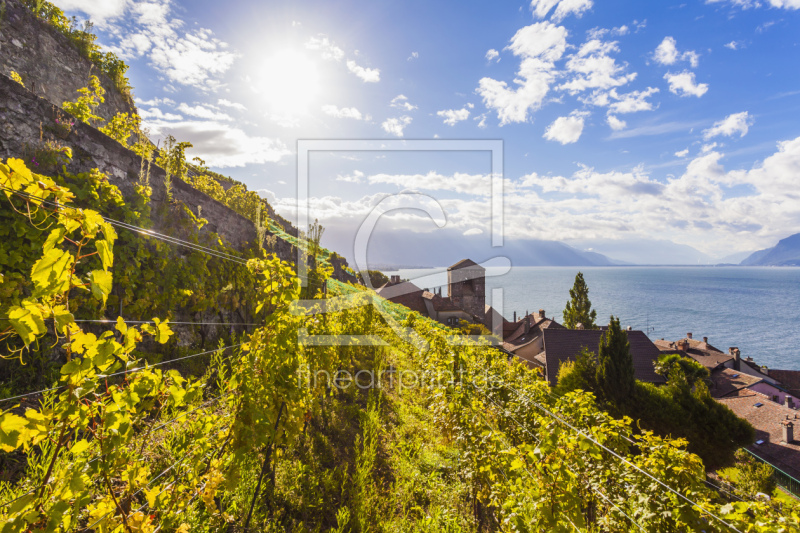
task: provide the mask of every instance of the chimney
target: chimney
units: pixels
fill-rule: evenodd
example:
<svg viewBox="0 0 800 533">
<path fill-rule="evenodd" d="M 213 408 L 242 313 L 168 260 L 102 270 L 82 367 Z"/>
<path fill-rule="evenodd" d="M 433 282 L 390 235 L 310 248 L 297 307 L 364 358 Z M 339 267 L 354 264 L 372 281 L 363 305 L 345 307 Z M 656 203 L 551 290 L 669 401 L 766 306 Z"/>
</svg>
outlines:
<svg viewBox="0 0 800 533">
<path fill-rule="evenodd" d="M 391 280 L 390 278 L 391 283 L 399 283 L 400 281 L 400 276 L 398 275 L 391 275 Z"/>
<path fill-rule="evenodd" d="M 690 332 L 689 331 L 686 335 L 686 336 L 688 339 L 692 339 L 692 333 Z"/>
<path fill-rule="evenodd" d="M 525 316 L 524 323 L 524 333 L 526 334 L 530 332 L 531 322 L 531 317 L 529 314 Z"/>
<path fill-rule="evenodd" d="M 629 332 L 632 331 L 632 326 L 628 325 L 630 326 L 627 326 L 626 330 Z"/>
<path fill-rule="evenodd" d="M 513 322 L 515 322 L 516 324 L 517 318 L 517 313 L 515 310 L 513 313 Z"/>
<path fill-rule="evenodd" d="M 705 336 L 703 338 L 703 343 L 708 344 L 708 338 L 709 337 Z"/>
<path fill-rule="evenodd" d="M 585 329 L 583 323 L 579 323 L 576 325 L 576 329 L 579 330 L 583 330 Z"/>
<path fill-rule="evenodd" d="M 794 400 L 791 396 L 786 396 L 786 404 L 789 408 L 794 409 L 795 409 Z"/>
<path fill-rule="evenodd" d="M 545 310 L 543 309 L 539 309 L 539 318 L 541 319 L 545 318 Z"/>
<path fill-rule="evenodd" d="M 741 370 L 741 363 L 740 350 L 736 347 L 730 347 L 729 350 L 730 355 L 734 358 L 734 370 L 739 371 Z"/>
<path fill-rule="evenodd" d="M 788 415 L 786 420 L 781 423 L 782 427 L 782 442 L 789 444 L 793 443 L 794 439 L 793 434 L 793 427 L 794 425 L 792 421 L 788 419 Z"/>
</svg>

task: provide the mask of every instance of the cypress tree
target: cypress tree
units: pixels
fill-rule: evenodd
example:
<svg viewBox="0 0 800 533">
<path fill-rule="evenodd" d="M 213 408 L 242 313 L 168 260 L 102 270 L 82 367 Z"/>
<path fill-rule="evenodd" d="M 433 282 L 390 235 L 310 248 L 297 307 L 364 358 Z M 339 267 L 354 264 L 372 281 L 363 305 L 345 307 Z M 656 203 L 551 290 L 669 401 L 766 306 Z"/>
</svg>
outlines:
<svg viewBox="0 0 800 533">
<path fill-rule="evenodd" d="M 588 297 L 589 290 L 582 273 L 578 272 L 575 278 L 573 288 L 569 290 L 571 300 L 567 302 L 563 315 L 564 326 L 570 329 L 575 329 L 578 324 L 582 324 L 585 329 L 595 329 L 596 310 L 591 309 L 592 305 Z"/>
<path fill-rule="evenodd" d="M 597 386 L 605 399 L 619 406 L 632 394 L 635 384 L 633 363 L 627 333 L 621 330 L 619 319 L 611 316 L 609 327 L 602 335 L 599 347 L 596 377 Z"/>
</svg>

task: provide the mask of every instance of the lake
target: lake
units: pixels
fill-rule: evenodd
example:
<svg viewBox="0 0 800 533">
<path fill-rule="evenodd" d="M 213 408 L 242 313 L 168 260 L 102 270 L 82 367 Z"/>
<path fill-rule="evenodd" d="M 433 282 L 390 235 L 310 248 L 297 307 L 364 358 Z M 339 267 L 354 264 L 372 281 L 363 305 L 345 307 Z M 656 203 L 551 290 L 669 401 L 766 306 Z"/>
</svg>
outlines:
<svg viewBox="0 0 800 533">
<path fill-rule="evenodd" d="M 491 303 L 492 288 L 503 288 L 503 315 L 510 320 L 514 311 L 520 314 L 544 308 L 547 316 L 560 320 L 577 272 L 582 271 L 589 288 L 589 296 L 601 324 L 606 324 L 610 315 L 619 316 L 622 325 L 645 331 L 652 340 L 663 338 L 676 341 L 690 331 L 697 340 L 707 335 L 710 344 L 725 352 L 732 346 L 737 346 L 744 357 L 752 357 L 757 362 L 770 368 L 800 370 L 800 268 L 738 267 L 514 267 L 506 275 L 496 275 L 503 270 L 490 267 L 487 271 L 486 285 L 487 303 Z M 446 269 L 403 269 L 385 274 L 398 274 L 422 288 L 443 287 L 442 295 L 447 294 Z"/>
</svg>

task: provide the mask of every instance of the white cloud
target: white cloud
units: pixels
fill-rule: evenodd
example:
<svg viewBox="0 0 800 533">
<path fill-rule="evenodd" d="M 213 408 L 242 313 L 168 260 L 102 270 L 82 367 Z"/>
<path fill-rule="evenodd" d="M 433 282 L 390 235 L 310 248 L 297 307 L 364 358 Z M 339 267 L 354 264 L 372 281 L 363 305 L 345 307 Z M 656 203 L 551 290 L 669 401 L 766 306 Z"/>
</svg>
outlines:
<svg viewBox="0 0 800 533">
<path fill-rule="evenodd" d="M 611 114 L 607 115 L 607 122 L 613 131 L 618 131 L 624 129 L 628 124 L 623 120 L 622 120 Z"/>
<path fill-rule="evenodd" d="M 737 50 L 743 47 L 743 43 L 733 40 L 735 41 L 729 41 L 731 42 L 725 44 L 724 46 L 732 50 Z"/>
<path fill-rule="evenodd" d="M 622 25 L 622 26 L 609 29 L 607 28 L 601 28 L 597 27 L 587 31 L 587 35 L 590 40 L 597 39 L 601 39 L 608 35 L 617 36 L 622 36 L 626 35 L 630 32 L 630 28 L 626 25 Z"/>
<path fill-rule="evenodd" d="M 584 126 L 584 119 L 589 113 L 574 111 L 568 116 L 558 118 L 548 126 L 543 136 L 546 139 L 559 142 L 563 145 L 574 143 L 578 141 L 582 133 Z"/>
<path fill-rule="evenodd" d="M 477 91 L 482 98 L 486 107 L 497 112 L 501 125 L 517 122 L 525 122 L 528 118 L 528 112 L 539 109 L 556 75 L 554 63 L 562 57 L 566 49 L 566 28 L 547 22 L 541 22 L 519 29 L 512 38 L 508 47 L 516 56 L 522 59 L 514 81 L 517 87 L 513 89 L 505 82 L 486 77 L 480 79 Z"/>
<path fill-rule="evenodd" d="M 712 143 L 705 144 L 701 146 L 701 154 L 705 154 L 710 152 L 716 148 L 718 147 L 718 143 L 714 142 Z"/>
<path fill-rule="evenodd" d="M 531 8 L 534 15 L 539 18 L 545 18 L 550 11 L 553 10 L 551 19 L 557 22 L 563 19 L 568 15 L 573 14 L 579 17 L 586 11 L 591 8 L 593 4 L 593 0 L 531 0 Z"/>
<path fill-rule="evenodd" d="M 470 111 L 469 107 L 466 107 L 456 110 L 453 109 L 437 111 L 437 116 L 444 118 L 444 123 L 448 125 L 453 126 L 458 122 L 469 119 Z"/>
<path fill-rule="evenodd" d="M 506 189 L 505 207 L 506 239 L 584 240 L 599 239 L 663 239 L 694 246 L 710 255 L 726 255 L 733 251 L 763 248 L 792 233 L 800 232 L 800 212 L 797 195 L 787 192 L 796 189 L 796 176 L 800 174 L 800 141 L 799 137 L 779 144 L 776 152 L 761 163 L 748 164 L 744 170 L 726 170 L 721 163 L 724 154 L 712 151 L 686 162 L 685 170 L 667 178 L 657 178 L 638 166 L 626 171 L 604 172 L 582 165 L 571 175 L 557 176 L 533 174 L 516 179 Z M 489 189 L 489 180 L 469 175 L 464 178 L 430 173 L 410 176 L 394 176 L 383 180 L 400 188 L 419 186 L 430 190 L 429 186 L 442 187 L 435 190 L 464 191 L 470 196 L 439 199 L 447 215 L 447 228 L 464 233 L 474 228 L 489 227 L 491 212 L 488 208 L 487 193 L 474 193 Z M 357 228 L 366 213 L 387 196 L 384 192 L 352 200 L 333 197 L 311 198 L 311 206 L 316 216 L 327 221 L 330 229 L 336 224 Z M 386 222 L 410 232 L 428 232 L 432 227 L 429 219 L 402 213 Z M 296 206 L 296 198 L 277 199 L 273 206 L 284 216 L 291 216 Z M 731 185 L 742 185 L 735 196 L 725 196 Z"/>
<path fill-rule="evenodd" d="M 344 58 L 345 52 L 337 46 L 324 34 L 321 34 L 316 37 L 311 37 L 305 44 L 305 48 L 309 50 L 320 51 L 322 59 L 340 61 Z"/>
<path fill-rule="evenodd" d="M 407 61 L 411 61 L 419 58 L 419 53 L 415 51 L 416 52 L 412 52 L 410 56 L 407 59 Z"/>
<path fill-rule="evenodd" d="M 687 156 L 689 152 L 689 149 L 687 148 L 685 149 L 677 152 L 676 151 L 674 155 L 677 157 L 682 158 Z"/>
<path fill-rule="evenodd" d="M 155 98 L 148 100 L 143 100 L 138 98 L 134 98 L 136 104 L 140 106 L 158 106 L 164 104 L 168 105 L 173 106 L 175 105 L 175 101 L 168 98 Z"/>
<path fill-rule="evenodd" d="M 708 90 L 708 85 L 704 83 L 696 83 L 695 74 L 686 70 L 680 73 L 668 73 L 664 75 L 664 79 L 668 81 L 670 92 L 682 97 L 694 96 L 699 97 L 703 96 Z"/>
<path fill-rule="evenodd" d="M 738 133 L 740 137 L 746 135 L 750 127 L 753 123 L 753 117 L 746 111 L 729 115 L 725 119 L 715 122 L 711 128 L 703 131 L 703 138 L 707 140 L 717 136 L 726 136 L 731 137 Z"/>
<path fill-rule="evenodd" d="M 210 167 L 226 168 L 279 161 L 292 153 L 280 139 L 276 139 L 249 135 L 242 130 L 230 124 L 210 120 L 202 121 L 189 121 L 167 122 L 158 118 L 154 120 L 143 117 L 145 127 L 149 128 L 153 139 L 171 134 L 182 141 L 192 142 L 193 146 L 190 152 L 191 157 L 198 156 L 205 160 Z"/>
<path fill-rule="evenodd" d="M 167 78 L 168 82 L 193 86 L 202 90 L 216 90 L 221 86 L 220 77 L 230 69 L 238 55 L 229 49 L 228 44 L 216 38 L 211 30 L 203 28 L 185 28 L 186 24 L 173 16 L 172 0 L 152 0 L 145 2 L 135 2 L 123 0 L 71 0 L 59 4 L 64 8 L 82 12 L 101 22 L 97 25 L 108 33 L 107 48 L 125 60 L 146 56 L 151 64 Z"/>
<path fill-rule="evenodd" d="M 359 66 L 354 60 L 347 60 L 347 69 L 365 82 L 370 83 L 380 82 L 380 70 L 376 68 L 372 69 Z"/>
<path fill-rule="evenodd" d="M 393 98 L 390 102 L 390 107 L 395 108 L 402 109 L 406 111 L 412 111 L 418 108 L 416 105 L 413 105 L 408 102 L 408 99 L 405 95 L 401 94 Z"/>
<path fill-rule="evenodd" d="M 356 107 L 349 107 L 340 108 L 334 105 L 323 105 L 321 110 L 325 113 L 336 118 L 348 118 L 358 120 L 368 120 L 370 119 L 369 115 L 364 116 Z"/>
<path fill-rule="evenodd" d="M 482 230 L 478 228 L 470 228 L 462 233 L 463 236 L 466 236 L 479 235 L 483 234 L 483 230 Z"/>
<path fill-rule="evenodd" d="M 346 175 L 337 175 L 336 180 L 339 181 L 353 183 L 363 183 L 365 175 L 363 171 L 355 170 L 352 174 Z"/>
<path fill-rule="evenodd" d="M 594 91 L 591 95 L 578 99 L 583 103 L 600 107 L 608 107 L 609 113 L 618 114 L 625 114 L 653 110 L 654 104 L 646 99 L 661 91 L 657 88 L 650 87 L 641 91 L 632 91 L 628 93 L 619 94 L 615 88 L 608 91 Z"/>
<path fill-rule="evenodd" d="M 230 101 L 226 99 L 220 99 L 217 101 L 217 105 L 231 108 L 236 109 L 242 111 L 246 111 L 246 107 L 240 103 L 235 103 Z"/>
<path fill-rule="evenodd" d="M 665 65 L 672 65 L 680 60 L 689 61 L 692 67 L 698 67 L 699 55 L 694 51 L 688 51 L 681 53 L 677 50 L 676 41 L 672 36 L 666 36 L 653 53 L 653 59 L 658 63 Z"/>
<path fill-rule="evenodd" d="M 143 120 L 152 119 L 171 121 L 174 120 L 183 120 L 183 117 L 180 115 L 170 113 L 166 113 L 162 112 L 159 108 L 154 107 L 149 109 L 139 109 L 139 114 Z"/>
<path fill-rule="evenodd" d="M 637 73 L 623 74 L 625 66 L 620 65 L 608 54 L 620 51 L 617 42 L 603 42 L 596 39 L 592 39 L 583 44 L 577 53 L 571 56 L 566 64 L 567 71 L 574 74 L 573 78 L 558 87 L 558 89 L 568 91 L 571 95 L 590 89 L 608 89 L 626 84 L 636 79 Z"/>
<path fill-rule="evenodd" d="M 59 0 L 58 5 L 63 11 L 78 11 L 84 13 L 92 20 L 101 23 L 107 20 L 112 20 L 118 18 L 124 14 L 131 4 L 131 0 Z"/>
<path fill-rule="evenodd" d="M 725 2 L 744 9 L 760 7 L 765 4 L 758 0 L 706 0 L 706 3 L 721 3 Z M 795 10 L 800 9 L 800 0 L 766 0 L 766 2 L 770 7 L 781 8 L 791 10 Z"/>
<path fill-rule="evenodd" d="M 185 114 L 190 116 L 212 120 L 219 120 L 230 121 L 234 119 L 227 114 L 215 111 L 206 106 L 202 105 L 190 106 L 186 103 L 182 103 L 178 106 L 177 110 Z"/>
<path fill-rule="evenodd" d="M 491 61 L 496 58 L 499 58 L 499 54 L 500 55 L 498 51 L 494 49 L 489 49 L 486 53 L 485 57 L 487 61 Z"/>
<path fill-rule="evenodd" d="M 455 173 L 451 175 L 444 175 L 437 172 L 431 171 L 425 174 L 379 174 L 371 175 L 367 178 L 370 184 L 390 184 L 406 189 L 436 191 L 446 191 L 479 196 L 487 196 L 491 194 L 491 180 L 489 175 L 477 174 Z"/>
<path fill-rule="evenodd" d="M 412 122 L 412 118 L 408 116 L 403 116 L 396 118 L 389 118 L 381 124 L 382 128 L 388 133 L 399 137 L 403 136 L 405 127 L 409 125 Z"/>
</svg>

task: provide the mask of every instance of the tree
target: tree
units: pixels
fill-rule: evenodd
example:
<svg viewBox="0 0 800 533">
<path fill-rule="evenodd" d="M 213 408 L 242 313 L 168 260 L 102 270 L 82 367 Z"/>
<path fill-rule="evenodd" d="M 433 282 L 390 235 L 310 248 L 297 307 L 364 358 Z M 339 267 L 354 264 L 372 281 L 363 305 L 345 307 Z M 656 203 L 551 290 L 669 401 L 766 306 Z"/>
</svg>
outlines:
<svg viewBox="0 0 800 533">
<path fill-rule="evenodd" d="M 554 392 L 559 395 L 562 395 L 575 390 L 580 390 L 596 392 L 597 388 L 596 378 L 597 360 L 597 356 L 591 351 L 584 347 L 575 361 L 567 361 L 561 364 L 559 368 L 557 382 Z"/>
<path fill-rule="evenodd" d="M 611 316 L 608 328 L 602 335 L 599 347 L 596 379 L 598 388 L 603 398 L 619 406 L 632 394 L 635 384 L 633 361 L 630 352 L 630 344 L 627 337 L 627 333 L 621 329 L 619 319 Z"/>
<path fill-rule="evenodd" d="M 384 274 L 380 271 L 376 270 L 367 270 L 366 273 L 369 277 L 369 279 L 373 288 L 376 289 L 384 285 L 389 282 L 389 278 Z M 358 277 L 363 282 L 363 273 L 359 272 Z"/>
<path fill-rule="evenodd" d="M 673 354 L 665 354 L 661 355 L 655 365 L 655 372 L 669 379 L 671 375 L 674 375 L 673 370 L 676 368 L 683 374 L 690 389 L 696 382 L 704 380 L 709 377 L 708 370 L 701 364 L 693 359 L 682 356 L 675 353 Z"/>
<path fill-rule="evenodd" d="M 573 288 L 569 290 L 571 300 L 567 302 L 563 315 L 564 325 L 570 329 L 574 329 L 581 323 L 585 329 L 595 329 L 596 310 L 591 309 L 592 305 L 588 297 L 589 290 L 582 273 L 578 272 L 575 278 Z"/>
<path fill-rule="evenodd" d="M 746 498 L 753 498 L 756 494 L 761 493 L 771 496 L 777 486 L 773 476 L 773 471 L 770 466 L 756 459 L 742 448 L 735 453 L 737 477 L 735 481 L 738 491 Z"/>
</svg>

